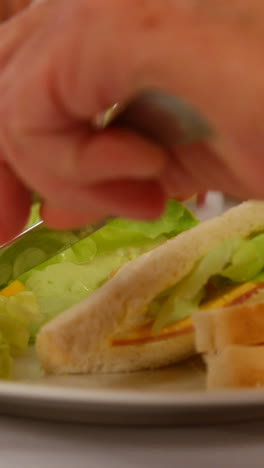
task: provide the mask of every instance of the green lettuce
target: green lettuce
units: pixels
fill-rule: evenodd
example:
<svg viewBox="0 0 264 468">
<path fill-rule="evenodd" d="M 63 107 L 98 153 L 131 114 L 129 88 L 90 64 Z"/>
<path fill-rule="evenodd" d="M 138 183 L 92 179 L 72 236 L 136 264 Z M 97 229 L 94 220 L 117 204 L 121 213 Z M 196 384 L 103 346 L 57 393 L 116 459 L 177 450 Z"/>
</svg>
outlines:
<svg viewBox="0 0 264 468">
<path fill-rule="evenodd" d="M 88 296 L 103 283 L 110 273 L 121 266 L 125 259 L 117 255 L 110 255 L 106 256 L 100 256 L 87 264 L 76 264 L 68 262 L 46 266 L 45 270 L 32 272 L 25 283 L 26 289 L 32 291 L 38 300 L 42 314 L 42 324 L 51 318 L 66 309 L 79 302 L 83 299 Z"/>
<path fill-rule="evenodd" d="M 264 234 L 260 234 L 251 239 L 243 240 L 235 251 L 230 265 L 222 272 L 222 276 L 223 276 L 235 282 L 246 282 L 254 278 L 263 270 L 264 266 Z"/>
<path fill-rule="evenodd" d="M 178 321 L 182 320 L 192 315 L 197 308 L 200 301 L 200 297 L 197 297 L 197 299 L 190 300 L 178 298 L 173 295 L 170 295 L 165 304 L 160 308 L 159 312 L 155 318 L 152 329 L 153 335 L 158 334 L 161 330 L 163 328 Z"/>
<path fill-rule="evenodd" d="M 27 290 L 33 292 L 37 299 L 40 306 L 43 323 L 88 296 L 110 278 L 113 273 L 125 263 L 158 246 L 173 236 L 198 224 L 194 216 L 181 204 L 174 200 L 169 201 L 163 214 L 159 219 L 151 222 L 136 221 L 118 218 L 110 220 L 106 225 L 88 237 L 76 243 L 70 248 L 52 258 L 45 261 L 36 267 L 22 275 L 18 278 L 25 284 Z M 16 260 L 23 263 L 25 256 L 25 252 L 20 252 Z M 36 213 L 32 212 L 32 219 L 36 220 Z"/>
<path fill-rule="evenodd" d="M 40 204 L 37 199 L 34 203 L 33 201 L 31 208 L 28 220 L 27 221 L 25 228 L 28 228 L 40 221 Z"/>
<path fill-rule="evenodd" d="M 189 317 L 198 307 L 200 302 L 203 297 L 203 291 L 210 278 L 221 273 L 225 266 L 229 264 L 236 249 L 241 241 L 238 239 L 232 239 L 226 241 L 212 249 L 201 259 L 197 262 L 190 274 L 189 274 L 173 288 L 170 288 L 167 297 L 163 295 L 159 307 L 156 307 L 157 313 L 154 319 L 153 332 L 158 333 L 163 327 L 180 320 Z M 153 305 L 151 314 L 153 317 Z"/>
<path fill-rule="evenodd" d="M 205 294 L 205 288 L 209 281 L 213 282 L 215 287 L 221 288 L 225 284 L 229 286 L 250 281 L 259 282 L 264 281 L 264 234 L 261 233 L 249 239 L 233 239 L 227 240 L 212 249 L 201 259 L 196 264 L 191 272 L 184 279 L 154 300 L 149 308 L 148 313 L 154 320 L 153 329 L 153 333 L 158 333 L 164 327 L 170 324 L 191 316 L 198 307 Z M 256 302 L 263 299 L 264 295 L 262 290 L 250 300 Z"/>
<path fill-rule="evenodd" d="M 12 359 L 26 350 L 30 342 L 31 337 L 35 332 L 37 326 L 40 322 L 40 309 L 38 303 L 34 294 L 30 292 L 22 292 L 10 298 L 6 298 L 0 295 L 0 378 L 6 378 L 10 377 L 12 369 Z"/>
</svg>

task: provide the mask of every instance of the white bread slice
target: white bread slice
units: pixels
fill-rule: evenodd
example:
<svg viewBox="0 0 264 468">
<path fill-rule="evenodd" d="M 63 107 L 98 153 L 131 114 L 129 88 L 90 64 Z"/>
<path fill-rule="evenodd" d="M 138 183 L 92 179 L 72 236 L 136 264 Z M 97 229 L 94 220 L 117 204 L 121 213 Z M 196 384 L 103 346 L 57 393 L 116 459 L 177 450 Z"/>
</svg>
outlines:
<svg viewBox="0 0 264 468">
<path fill-rule="evenodd" d="M 264 303 L 258 303 L 256 304 L 244 304 L 232 306 L 217 310 L 206 310 L 195 313 L 192 317 L 195 333 L 195 344 L 196 350 L 200 353 L 206 353 L 221 350 L 226 346 L 234 344 L 245 345 L 254 345 L 264 343 Z"/>
<path fill-rule="evenodd" d="M 249 346 L 231 345 L 226 347 L 218 353 L 207 356 L 207 389 L 241 388 L 259 387 L 264 385 L 264 346 Z"/>
<path fill-rule="evenodd" d="M 221 388 L 254 387 L 264 385 L 264 303 L 257 303 L 255 304 L 243 304 L 229 307 L 217 310 L 212 310 L 200 311 L 194 314 L 192 318 L 195 332 L 195 340 L 196 350 L 201 353 L 206 353 L 204 357 L 207 365 L 207 389 L 214 389 Z"/>
<path fill-rule="evenodd" d="M 246 237 L 255 232 L 264 230 L 264 202 L 246 202 L 218 217 L 203 223 L 188 231 L 183 233 L 123 266 L 114 277 L 82 302 L 61 314 L 43 327 L 37 337 L 36 350 L 45 370 L 52 373 L 75 373 L 129 371 L 163 366 L 182 359 L 194 352 L 193 334 L 191 333 L 147 344 L 113 347 L 110 342 L 115 333 L 126 330 L 146 320 L 145 310 L 148 305 L 157 295 L 176 283 L 190 272 L 196 261 L 212 248 L 226 239 L 233 237 Z"/>
</svg>

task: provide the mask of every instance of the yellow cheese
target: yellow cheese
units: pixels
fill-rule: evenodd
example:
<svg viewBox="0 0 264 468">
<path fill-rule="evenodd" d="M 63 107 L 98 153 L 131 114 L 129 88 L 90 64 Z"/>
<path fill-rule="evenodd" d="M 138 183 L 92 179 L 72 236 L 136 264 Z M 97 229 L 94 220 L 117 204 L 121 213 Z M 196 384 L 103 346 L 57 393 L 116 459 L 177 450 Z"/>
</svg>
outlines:
<svg viewBox="0 0 264 468">
<path fill-rule="evenodd" d="M 221 295 L 216 298 L 205 303 L 201 308 L 201 309 L 205 310 L 217 308 L 221 308 L 230 303 L 237 298 L 242 296 L 257 287 L 257 283 L 250 283 L 250 282 L 238 286 Z"/>
<path fill-rule="evenodd" d="M 8 285 L 8 286 L 1 290 L 0 291 L 0 295 L 8 298 L 13 296 L 25 290 L 25 286 L 19 281 L 17 280 L 12 282 Z"/>
</svg>

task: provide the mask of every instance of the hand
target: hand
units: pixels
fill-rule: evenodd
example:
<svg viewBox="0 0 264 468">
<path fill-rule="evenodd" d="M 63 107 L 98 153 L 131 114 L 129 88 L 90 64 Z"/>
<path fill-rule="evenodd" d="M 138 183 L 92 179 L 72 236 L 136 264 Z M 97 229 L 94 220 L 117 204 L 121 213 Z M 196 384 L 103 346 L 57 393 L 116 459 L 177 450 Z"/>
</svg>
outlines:
<svg viewBox="0 0 264 468">
<path fill-rule="evenodd" d="M 198 2 L 187 0 L 183 2 L 155 0 L 49 0 L 33 7 L 3 25 L 0 31 L 0 61 L 2 68 L 0 79 L 0 147 L 2 162 L 0 174 L 0 218 L 3 227 L 0 234 L 2 240 L 14 234 L 24 223 L 28 212 L 30 191 L 38 192 L 43 200 L 42 214 L 45 221 L 52 226 L 62 228 L 82 224 L 110 214 L 143 218 L 150 218 L 160 214 L 166 196 L 217 189 L 242 197 L 263 197 L 263 110 L 262 97 L 264 89 L 263 66 L 264 7 L 258 0 L 221 0 Z M 206 143 L 177 148 L 169 153 L 132 132 L 108 129 L 98 134 L 91 124 L 97 113 L 146 89 L 158 88 L 183 98 L 210 123 L 216 136 Z"/>
<path fill-rule="evenodd" d="M 16 14 L 31 3 L 31 0 L 1 0 L 0 5 L 0 21 L 6 20 Z"/>
</svg>

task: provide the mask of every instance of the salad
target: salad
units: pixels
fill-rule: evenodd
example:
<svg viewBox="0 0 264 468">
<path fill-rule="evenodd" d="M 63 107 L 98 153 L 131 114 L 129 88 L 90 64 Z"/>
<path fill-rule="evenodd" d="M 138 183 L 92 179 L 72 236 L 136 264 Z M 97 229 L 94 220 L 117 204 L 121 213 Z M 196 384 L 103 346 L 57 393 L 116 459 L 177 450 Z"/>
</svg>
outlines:
<svg viewBox="0 0 264 468">
<path fill-rule="evenodd" d="M 123 264 L 152 249 L 174 236 L 198 224 L 194 216 L 181 204 L 174 200 L 168 202 L 164 213 L 158 220 L 151 222 L 141 222 L 118 218 L 111 220 L 103 227 L 88 237 L 78 242 L 65 251 L 46 261 L 45 256 L 51 242 L 56 242 L 56 234 L 51 238 L 47 238 L 43 244 L 43 250 L 34 251 L 34 245 L 23 245 L 23 251 L 16 252 L 16 281 L 7 281 L 0 291 L 0 378 L 9 378 L 12 374 L 12 362 L 16 356 L 26 351 L 28 347 L 34 345 L 36 335 L 41 326 L 55 316 L 88 296 L 110 278 Z M 38 255 L 42 263 L 36 267 L 19 276 L 19 270 L 28 260 L 29 255 Z M 36 202 L 32 208 L 31 215 L 27 225 L 35 223 L 39 218 L 39 207 Z M 0 273 L 0 280 L 4 281 L 6 273 L 3 269 Z"/>
</svg>

